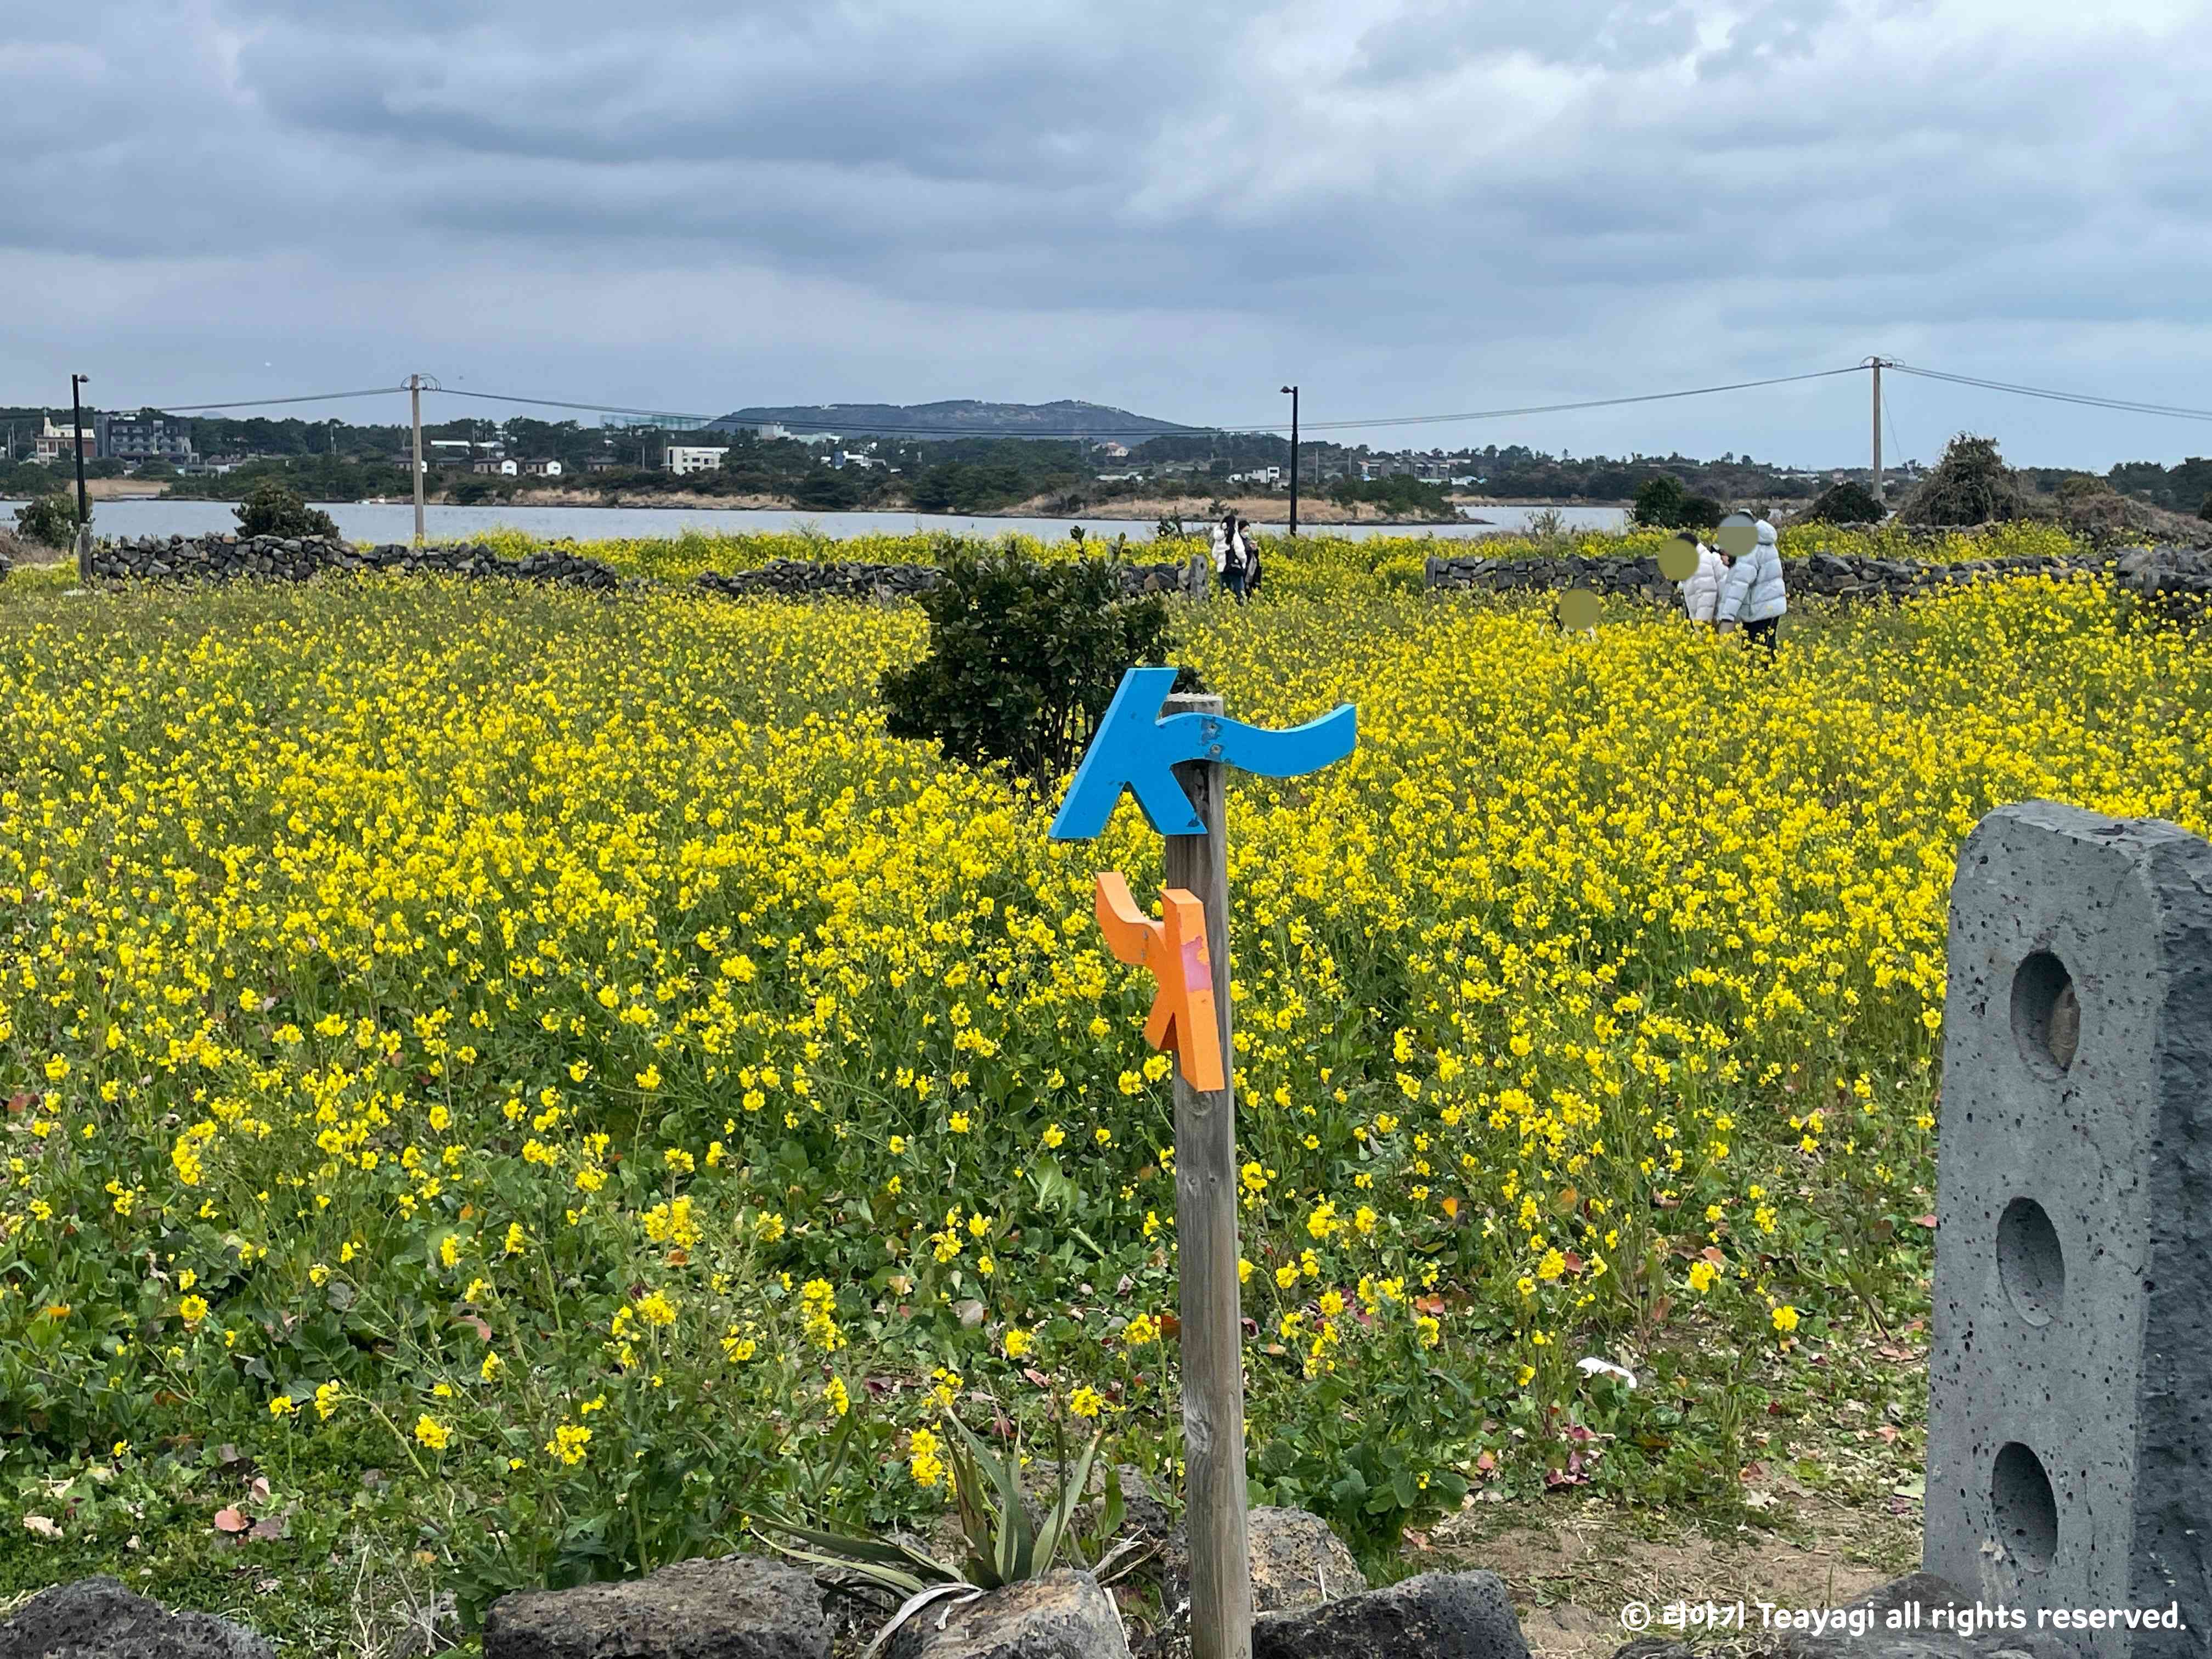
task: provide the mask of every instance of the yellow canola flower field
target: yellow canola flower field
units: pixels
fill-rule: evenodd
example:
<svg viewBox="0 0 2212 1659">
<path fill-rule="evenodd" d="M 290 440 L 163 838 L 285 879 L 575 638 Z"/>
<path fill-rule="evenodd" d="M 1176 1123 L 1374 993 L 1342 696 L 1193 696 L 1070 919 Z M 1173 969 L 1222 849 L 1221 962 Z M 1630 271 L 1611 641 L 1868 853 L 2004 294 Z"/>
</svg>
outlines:
<svg viewBox="0 0 2212 1659">
<path fill-rule="evenodd" d="M 1052 805 L 884 734 L 875 680 L 925 648 L 918 611 L 365 578 L 214 592 L 0 590 L 0 1468 L 52 1473 L 117 1446 L 230 1439 L 307 1491 L 355 1492 L 364 1464 L 401 1471 L 394 1528 L 433 1516 L 465 1612 L 502 1588 L 609 1575 L 736 1543 L 750 1515 L 839 1501 L 886 1518 L 941 1502 L 939 1412 L 1108 1429 L 1121 1456 L 1171 1482 L 1177 1465 L 1172 1117 L 1164 1062 L 1140 1041 L 1149 983 L 1107 954 L 1090 913 L 1094 869 L 1157 892 L 1160 846 L 1127 804 L 1098 843 L 1048 842 Z M 1183 612 L 1183 654 L 1243 719 L 1279 725 L 1356 702 L 1358 755 L 1310 779 L 1239 781 L 1230 805 L 1236 1048 L 1254 1486 L 1372 1539 L 1457 1504 L 1472 1484 L 1509 1496 L 1562 1485 L 1732 1502 L 1739 1469 L 1854 1352 L 1924 1313 L 1948 886 L 1959 841 L 1990 807 L 2033 796 L 2212 827 L 2212 657 L 2094 584 L 2035 580 L 1802 619 L 1772 667 L 1672 617 L 1619 608 L 1592 636 L 1561 635 L 1542 605 L 1359 590 Z M 165 1500 L 198 1534 L 215 1489 L 185 1483 Z M 342 1522 L 307 1506 L 299 1547 L 328 1551 Z M 1635 1391 L 1577 1366 L 1590 1354 L 1638 1370 Z M 90 1508 L 72 1536 L 152 1526 Z"/>
</svg>

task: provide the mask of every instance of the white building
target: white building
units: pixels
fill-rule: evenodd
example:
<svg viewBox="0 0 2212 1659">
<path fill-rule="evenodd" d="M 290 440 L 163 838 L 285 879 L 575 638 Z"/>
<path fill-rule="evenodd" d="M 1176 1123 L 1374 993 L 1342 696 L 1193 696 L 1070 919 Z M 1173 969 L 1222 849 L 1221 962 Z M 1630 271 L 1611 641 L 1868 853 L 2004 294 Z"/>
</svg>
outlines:
<svg viewBox="0 0 2212 1659">
<path fill-rule="evenodd" d="M 684 446 L 670 445 L 665 451 L 665 467 L 670 472 L 680 475 L 718 470 L 728 452 L 728 446 Z"/>
<path fill-rule="evenodd" d="M 564 472 L 563 464 L 557 458 L 523 461 L 521 470 L 525 475 L 537 477 L 560 477 Z"/>
<path fill-rule="evenodd" d="M 43 430 L 34 437 L 34 459 L 50 464 L 69 457 L 73 439 L 84 459 L 93 459 L 96 453 L 96 437 L 94 429 L 56 423 L 50 416 L 43 420 Z"/>
</svg>

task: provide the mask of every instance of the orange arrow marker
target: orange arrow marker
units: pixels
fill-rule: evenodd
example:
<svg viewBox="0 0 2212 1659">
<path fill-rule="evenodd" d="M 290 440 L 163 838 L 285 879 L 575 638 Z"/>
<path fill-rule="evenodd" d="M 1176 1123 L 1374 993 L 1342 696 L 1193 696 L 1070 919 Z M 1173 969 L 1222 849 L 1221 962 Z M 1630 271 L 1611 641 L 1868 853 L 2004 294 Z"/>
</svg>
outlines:
<svg viewBox="0 0 2212 1659">
<path fill-rule="evenodd" d="M 1184 1081 L 1200 1091 L 1216 1091 L 1226 1087 L 1203 905 L 1188 890 L 1173 889 L 1164 891 L 1164 920 L 1153 920 L 1138 908 L 1121 873 L 1109 871 L 1096 874 L 1094 909 L 1110 950 L 1119 961 L 1150 969 L 1159 985 L 1146 1025 L 1146 1038 L 1155 1048 L 1176 1054 Z"/>
</svg>

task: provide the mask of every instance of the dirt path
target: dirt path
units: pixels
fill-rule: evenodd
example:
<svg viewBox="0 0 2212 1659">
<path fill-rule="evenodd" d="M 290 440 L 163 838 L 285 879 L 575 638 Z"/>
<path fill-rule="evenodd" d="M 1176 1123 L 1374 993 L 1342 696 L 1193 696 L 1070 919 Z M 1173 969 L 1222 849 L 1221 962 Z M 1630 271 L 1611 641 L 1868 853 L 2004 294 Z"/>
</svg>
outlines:
<svg viewBox="0 0 2212 1659">
<path fill-rule="evenodd" d="M 1622 1609 L 1638 1602 L 1655 1611 L 1649 1634 L 1680 1639 L 1685 1632 L 1667 1629 L 1656 1616 L 1670 1601 L 1743 1603 L 1755 1638 L 1759 1601 L 1792 1608 L 1837 1606 L 1918 1567 L 1922 1524 L 1917 1504 L 1899 1515 L 1812 1498 L 1787 1499 L 1764 1516 L 1769 1525 L 1709 1529 L 1674 1526 L 1658 1513 L 1625 1511 L 1604 1502 L 1547 1499 L 1535 1505 L 1475 1506 L 1438 1525 L 1426 1536 L 1427 1549 L 1410 1547 L 1406 1561 L 1412 1571 L 1483 1569 L 1498 1572 L 1509 1585 L 1534 1659 L 1607 1659 L 1639 1632 L 1623 1626 Z M 1738 1640 L 1733 1630 L 1713 1637 L 1715 1659 L 1731 1650 L 1761 1651 L 1756 1640 Z"/>
</svg>

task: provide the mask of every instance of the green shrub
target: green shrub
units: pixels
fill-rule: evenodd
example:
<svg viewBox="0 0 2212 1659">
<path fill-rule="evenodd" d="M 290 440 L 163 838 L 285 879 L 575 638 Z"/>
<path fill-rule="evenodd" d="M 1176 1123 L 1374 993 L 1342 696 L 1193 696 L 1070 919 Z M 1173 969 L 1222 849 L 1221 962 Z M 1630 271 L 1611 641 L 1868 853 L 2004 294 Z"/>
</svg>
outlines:
<svg viewBox="0 0 2212 1659">
<path fill-rule="evenodd" d="M 1868 487 L 1852 479 L 1837 483 L 1817 497 L 1801 517 L 1800 521 L 1841 524 L 1879 524 L 1887 516 L 1885 506 Z"/>
<path fill-rule="evenodd" d="M 2069 502 L 2093 496 L 2116 493 L 2109 480 L 2092 475 L 2076 472 L 2067 475 L 2056 486 L 2055 493 L 2059 501 Z"/>
<path fill-rule="evenodd" d="M 2002 461 L 1995 440 L 1962 433 L 1953 438 L 1938 464 L 1905 504 L 1900 515 L 1906 522 L 1936 526 L 1961 526 L 2015 520 L 2024 515 L 2025 507 L 2017 473 Z"/>
<path fill-rule="evenodd" d="M 276 477 L 270 477 L 259 479 L 235 509 L 241 535 L 335 538 L 338 532 L 335 522 L 328 514 L 307 506 L 299 495 Z"/>
<path fill-rule="evenodd" d="M 880 685 L 892 736 L 939 739 L 946 757 L 977 765 L 1005 761 L 1018 776 L 1048 787 L 1082 754 L 1128 666 L 1164 663 L 1170 645 L 1169 611 L 1161 597 L 1124 598 L 1118 564 L 1105 558 L 1043 562 L 1012 550 L 952 554 L 939 582 L 921 601 L 930 624 L 930 649 L 921 663 L 885 674 Z"/>
<path fill-rule="evenodd" d="M 36 496 L 17 510 L 15 516 L 17 533 L 27 541 L 54 548 L 66 548 L 73 544 L 79 522 L 76 501 L 67 494 L 58 492 Z"/>
<path fill-rule="evenodd" d="M 1644 528 L 1710 528 L 1717 526 L 1725 510 L 1722 503 L 1711 497 L 1689 495 L 1681 482 L 1671 474 L 1659 474 L 1647 479 L 1634 495 L 1631 524 Z"/>
<path fill-rule="evenodd" d="M 1662 474 L 1648 478 L 1634 495 L 1631 521 L 1642 527 L 1676 528 L 1680 523 L 1680 514 L 1687 495 L 1682 483 L 1672 475 Z"/>
</svg>

